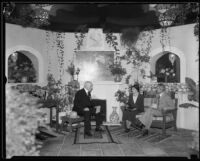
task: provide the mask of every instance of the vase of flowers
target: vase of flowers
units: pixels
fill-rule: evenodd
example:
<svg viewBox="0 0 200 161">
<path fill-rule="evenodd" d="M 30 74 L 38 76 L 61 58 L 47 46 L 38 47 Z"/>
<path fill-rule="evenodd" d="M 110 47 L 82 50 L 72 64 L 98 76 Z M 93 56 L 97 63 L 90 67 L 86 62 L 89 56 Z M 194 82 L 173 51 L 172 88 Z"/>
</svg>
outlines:
<svg viewBox="0 0 200 161">
<path fill-rule="evenodd" d="M 122 78 L 122 76 L 126 74 L 126 69 L 124 68 L 122 68 L 122 66 L 120 62 L 118 63 L 114 63 L 109 66 L 110 70 L 113 76 L 114 75 L 115 76 L 114 80 L 117 82 L 120 82 Z"/>
<path fill-rule="evenodd" d="M 71 75 L 72 81 L 75 80 L 75 75 L 77 75 L 77 79 L 78 81 L 78 77 L 80 70 L 80 68 L 78 68 L 76 69 L 74 64 L 72 61 L 66 70 L 66 72 L 67 72 Z"/>
<path fill-rule="evenodd" d="M 166 82 L 164 83 L 171 82 L 175 82 L 176 80 L 176 75 L 174 69 L 170 68 L 162 68 L 157 76 L 159 82 Z"/>
</svg>

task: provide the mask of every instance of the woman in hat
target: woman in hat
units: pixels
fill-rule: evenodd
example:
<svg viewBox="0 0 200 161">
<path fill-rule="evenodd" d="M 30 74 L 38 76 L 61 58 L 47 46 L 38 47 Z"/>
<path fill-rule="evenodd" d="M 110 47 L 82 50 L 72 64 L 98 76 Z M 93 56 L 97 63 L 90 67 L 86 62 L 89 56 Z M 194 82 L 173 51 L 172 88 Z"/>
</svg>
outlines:
<svg viewBox="0 0 200 161">
<path fill-rule="evenodd" d="M 130 127 L 132 123 L 134 125 L 136 122 L 136 115 L 142 112 L 144 112 L 144 100 L 143 95 L 140 94 L 139 89 L 139 84 L 134 84 L 134 85 L 130 87 L 130 90 L 129 99 L 126 107 L 122 109 L 123 113 L 122 121 L 125 123 L 125 132 L 129 132 L 130 131 Z"/>
</svg>

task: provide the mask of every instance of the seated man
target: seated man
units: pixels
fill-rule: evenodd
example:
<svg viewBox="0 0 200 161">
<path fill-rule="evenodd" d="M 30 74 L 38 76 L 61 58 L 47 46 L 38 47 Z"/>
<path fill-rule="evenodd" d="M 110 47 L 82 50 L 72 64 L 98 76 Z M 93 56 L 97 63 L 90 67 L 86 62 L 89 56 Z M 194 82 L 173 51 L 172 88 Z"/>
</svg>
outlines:
<svg viewBox="0 0 200 161">
<path fill-rule="evenodd" d="M 75 94 L 74 103 L 73 111 L 76 111 L 79 116 L 83 116 L 84 118 L 84 131 L 85 135 L 90 136 L 92 136 L 91 131 L 90 133 L 91 127 L 91 115 L 95 115 L 96 127 L 95 131 L 102 131 L 102 128 L 101 130 L 100 126 L 102 123 L 102 119 L 100 111 L 97 107 L 97 111 L 94 105 L 92 104 L 91 97 L 91 91 L 93 90 L 93 86 L 92 82 L 88 81 L 87 80 L 84 84 L 84 88 L 81 89 Z"/>
<path fill-rule="evenodd" d="M 139 93 L 139 86 L 140 85 L 136 84 L 132 86 L 131 85 L 130 92 L 128 102 L 128 104 L 123 111 L 123 115 L 122 119 L 125 123 L 125 132 L 129 132 L 130 130 L 130 125 L 135 123 L 136 121 L 136 115 L 139 113 L 144 112 L 144 100 L 142 95 L 140 94 Z"/>
<path fill-rule="evenodd" d="M 157 90 L 158 96 L 157 106 L 156 108 L 150 107 L 146 110 L 144 114 L 139 118 L 140 125 L 139 126 L 143 131 L 143 136 L 148 135 L 148 131 L 151 126 L 153 120 L 153 116 L 162 116 L 162 111 L 164 110 L 171 109 L 175 109 L 175 105 L 173 101 L 170 96 L 166 93 L 165 89 L 165 85 L 163 84 L 158 84 Z"/>
</svg>

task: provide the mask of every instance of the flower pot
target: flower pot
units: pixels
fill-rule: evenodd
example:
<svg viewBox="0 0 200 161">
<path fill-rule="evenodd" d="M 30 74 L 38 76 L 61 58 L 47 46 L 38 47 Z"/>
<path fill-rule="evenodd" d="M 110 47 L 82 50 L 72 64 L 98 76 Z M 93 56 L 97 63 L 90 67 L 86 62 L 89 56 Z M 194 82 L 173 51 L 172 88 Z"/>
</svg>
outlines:
<svg viewBox="0 0 200 161">
<path fill-rule="evenodd" d="M 114 81 L 117 82 L 121 82 L 122 78 L 123 77 L 119 74 L 115 75 Z"/>
</svg>

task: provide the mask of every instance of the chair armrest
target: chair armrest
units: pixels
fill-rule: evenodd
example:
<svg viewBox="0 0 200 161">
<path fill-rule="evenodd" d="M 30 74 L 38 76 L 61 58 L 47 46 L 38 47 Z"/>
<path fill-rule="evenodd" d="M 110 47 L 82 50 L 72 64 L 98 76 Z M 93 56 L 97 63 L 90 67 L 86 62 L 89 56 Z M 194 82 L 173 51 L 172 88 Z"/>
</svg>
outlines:
<svg viewBox="0 0 200 161">
<path fill-rule="evenodd" d="M 162 113 L 163 115 L 175 112 L 176 111 L 177 111 L 176 107 L 175 109 L 170 109 L 162 110 Z"/>
</svg>

